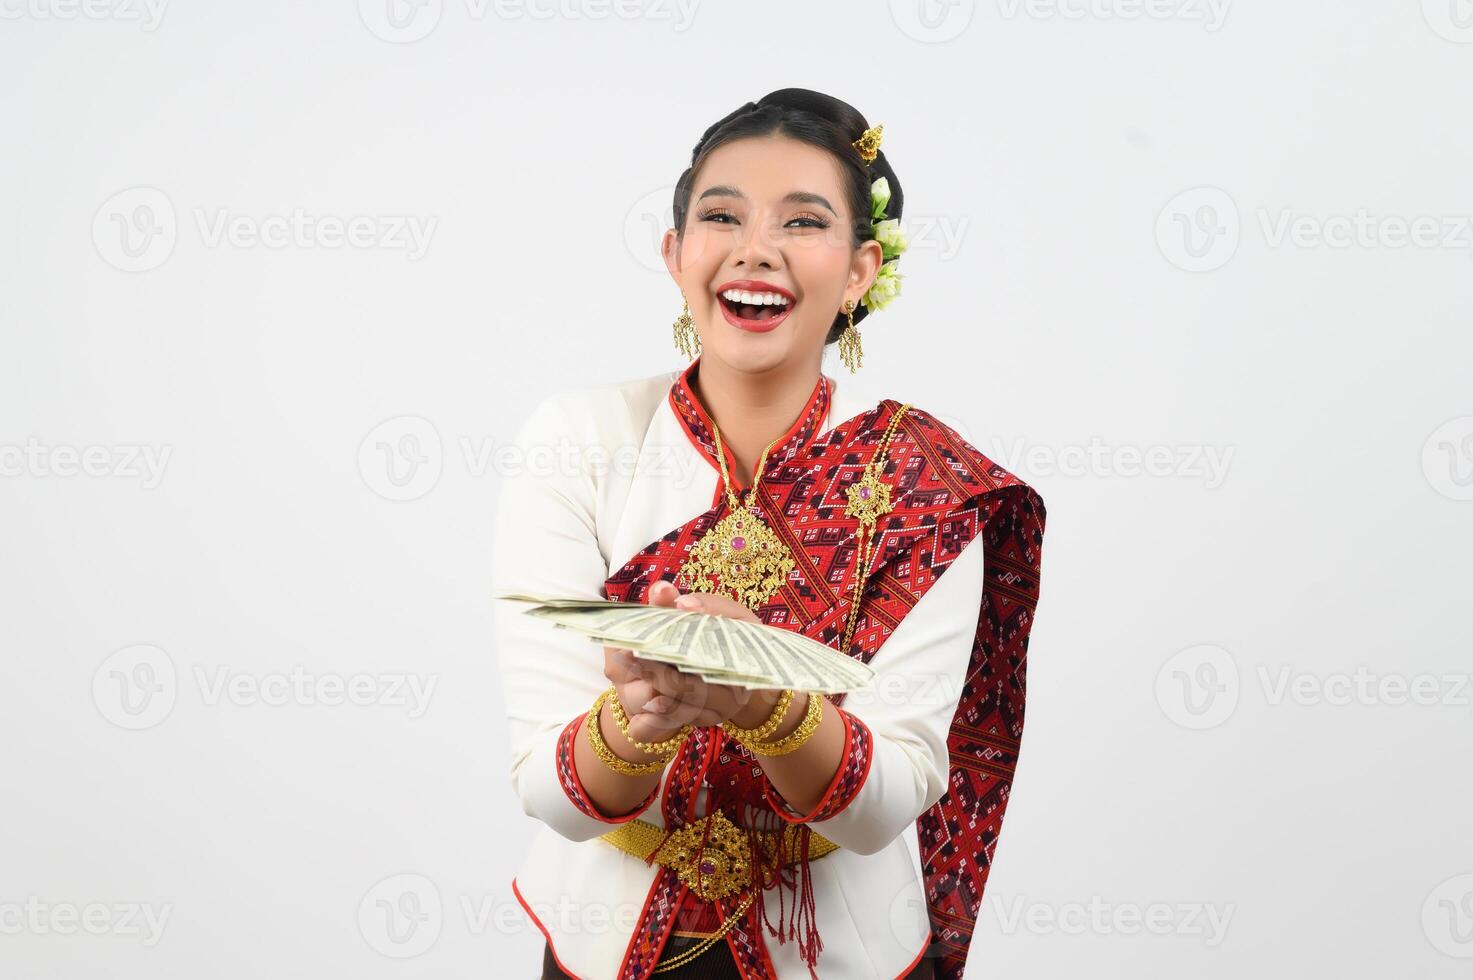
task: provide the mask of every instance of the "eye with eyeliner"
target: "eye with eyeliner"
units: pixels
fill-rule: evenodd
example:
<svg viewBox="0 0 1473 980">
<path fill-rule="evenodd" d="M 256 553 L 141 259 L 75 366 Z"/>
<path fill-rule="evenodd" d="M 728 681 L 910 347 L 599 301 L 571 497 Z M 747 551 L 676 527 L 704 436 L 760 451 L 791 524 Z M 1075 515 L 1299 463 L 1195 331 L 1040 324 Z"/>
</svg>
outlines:
<svg viewBox="0 0 1473 980">
<path fill-rule="evenodd" d="M 711 209 L 700 213 L 697 220 L 710 221 L 721 224 L 736 223 L 734 216 L 725 210 Z M 789 220 L 809 222 L 805 227 L 824 229 L 830 227 L 828 222 L 821 218 L 810 215 L 801 215 Z M 732 218 L 732 222 L 716 221 L 717 218 Z"/>
</svg>

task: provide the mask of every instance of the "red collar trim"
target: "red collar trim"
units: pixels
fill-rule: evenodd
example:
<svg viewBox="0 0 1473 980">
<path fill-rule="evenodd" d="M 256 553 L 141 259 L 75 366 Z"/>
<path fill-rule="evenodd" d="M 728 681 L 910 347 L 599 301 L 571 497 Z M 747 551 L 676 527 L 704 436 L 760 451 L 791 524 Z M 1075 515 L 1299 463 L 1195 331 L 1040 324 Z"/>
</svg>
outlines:
<svg viewBox="0 0 1473 980">
<path fill-rule="evenodd" d="M 668 398 L 671 407 L 692 443 L 719 473 L 720 467 L 716 454 L 713 423 L 691 386 L 691 380 L 696 377 L 700 360 L 699 355 L 680 374 L 670 388 Z M 793 424 L 768 454 L 767 469 L 813 439 L 819 432 L 831 406 L 831 389 L 828 378 L 821 373 L 805 406 Z M 736 460 L 729 446 L 723 442 L 722 447 L 737 496 L 742 496 L 747 487 L 748 475 L 738 472 Z M 723 491 L 718 485 L 718 498 Z"/>
</svg>

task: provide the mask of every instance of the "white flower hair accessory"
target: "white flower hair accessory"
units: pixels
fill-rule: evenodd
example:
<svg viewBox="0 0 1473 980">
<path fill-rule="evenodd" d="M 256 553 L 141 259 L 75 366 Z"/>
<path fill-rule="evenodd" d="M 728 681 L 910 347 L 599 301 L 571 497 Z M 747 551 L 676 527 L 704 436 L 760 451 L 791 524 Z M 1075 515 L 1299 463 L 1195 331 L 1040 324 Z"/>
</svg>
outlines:
<svg viewBox="0 0 1473 980">
<path fill-rule="evenodd" d="M 908 239 L 900 228 L 898 219 L 886 218 L 885 213 L 891 197 L 891 192 L 887 178 L 882 177 L 872 182 L 870 189 L 872 237 L 881 244 L 884 261 L 877 273 L 874 282 L 861 299 L 861 303 L 872 312 L 884 309 L 900 292 L 902 275 L 896 268 L 898 257 L 908 249 Z"/>
</svg>

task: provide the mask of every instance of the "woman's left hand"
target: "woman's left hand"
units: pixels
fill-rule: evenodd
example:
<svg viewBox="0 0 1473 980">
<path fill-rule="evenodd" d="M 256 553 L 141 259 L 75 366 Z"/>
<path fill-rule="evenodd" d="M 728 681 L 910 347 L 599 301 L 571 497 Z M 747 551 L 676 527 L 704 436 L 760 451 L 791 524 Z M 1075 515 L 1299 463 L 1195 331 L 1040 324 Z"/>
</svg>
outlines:
<svg viewBox="0 0 1473 980">
<path fill-rule="evenodd" d="M 760 713 L 761 717 L 747 727 L 754 727 L 767 717 L 781 692 L 777 690 L 751 690 L 741 686 L 713 683 L 669 665 L 626 654 L 655 689 L 656 695 L 643 709 L 667 719 L 671 724 L 718 725 L 735 717 Z M 747 607 L 726 596 L 701 593 L 680 594 L 673 582 L 659 581 L 651 587 L 651 601 L 662 598 L 656 590 L 671 590 L 676 596 L 675 607 L 686 611 L 703 612 L 757 623 L 761 620 Z"/>
</svg>

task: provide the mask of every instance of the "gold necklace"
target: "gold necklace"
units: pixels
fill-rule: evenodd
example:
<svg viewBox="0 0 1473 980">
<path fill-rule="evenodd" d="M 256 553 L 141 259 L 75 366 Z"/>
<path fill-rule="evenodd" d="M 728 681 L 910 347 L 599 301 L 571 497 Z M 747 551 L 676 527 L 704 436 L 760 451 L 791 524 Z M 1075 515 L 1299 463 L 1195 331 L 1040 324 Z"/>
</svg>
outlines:
<svg viewBox="0 0 1473 980">
<path fill-rule="evenodd" d="M 847 654 L 856 624 L 869 562 L 872 558 L 873 536 L 878 518 L 892 511 L 890 492 L 891 488 L 880 479 L 890 443 L 899 420 L 911 406 L 907 403 L 901 406 L 892 417 L 874 456 L 861 478 L 847 488 L 848 503 L 845 516 L 857 518 L 861 524 L 855 536 L 860 540 L 854 575 L 854 592 L 845 633 L 840 650 Z"/>
<path fill-rule="evenodd" d="M 706 592 L 730 589 L 736 600 L 754 611 L 780 590 L 795 565 L 791 552 L 762 519 L 752 505 L 755 492 L 760 482 L 768 453 L 783 437 L 773 441 L 762 451 L 752 486 L 747 491 L 745 501 L 740 504 L 732 488 L 718 427 L 712 421 L 716 450 L 730 512 L 705 533 L 692 548 L 691 556 L 681 568 L 681 576 L 689 582 L 691 591 Z M 712 583 L 710 576 L 715 576 L 719 582 Z"/>
</svg>

